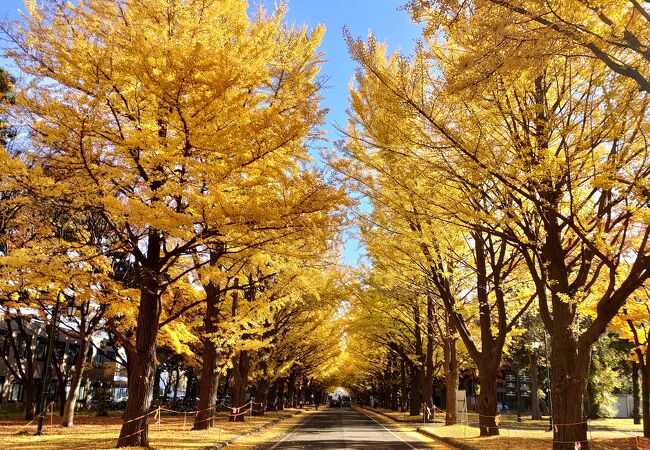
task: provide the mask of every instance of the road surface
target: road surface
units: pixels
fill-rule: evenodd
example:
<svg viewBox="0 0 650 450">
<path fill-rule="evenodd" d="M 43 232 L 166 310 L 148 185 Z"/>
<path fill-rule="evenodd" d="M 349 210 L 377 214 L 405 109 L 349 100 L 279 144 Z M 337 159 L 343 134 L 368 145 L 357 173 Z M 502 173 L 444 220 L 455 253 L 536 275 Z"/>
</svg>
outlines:
<svg viewBox="0 0 650 450">
<path fill-rule="evenodd" d="M 306 449 L 341 450 L 345 449 L 364 450 L 390 450 L 451 449 L 447 446 L 427 444 L 408 434 L 392 429 L 359 412 L 349 408 L 329 408 L 312 415 L 300 424 L 297 428 L 269 447 L 270 450 Z"/>
</svg>

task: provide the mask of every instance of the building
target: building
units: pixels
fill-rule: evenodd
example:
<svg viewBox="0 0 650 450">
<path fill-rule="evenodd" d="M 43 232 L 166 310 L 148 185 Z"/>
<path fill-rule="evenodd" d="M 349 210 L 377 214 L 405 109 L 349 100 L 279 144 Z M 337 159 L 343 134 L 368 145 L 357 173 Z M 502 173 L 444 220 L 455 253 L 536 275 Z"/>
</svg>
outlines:
<svg viewBox="0 0 650 450">
<path fill-rule="evenodd" d="M 126 378 L 124 369 L 119 363 L 119 352 L 110 342 L 104 333 L 98 333 L 91 338 L 86 355 L 80 355 L 80 346 L 78 341 L 59 329 L 55 347 L 56 351 L 53 357 L 59 370 L 51 369 L 48 397 L 49 401 L 58 402 L 59 389 L 65 388 L 68 394 L 75 365 L 79 358 L 85 358 L 84 372 L 78 395 L 78 407 L 89 407 L 94 397 L 97 398 L 101 391 L 103 397 L 109 388 L 112 401 L 120 401 L 126 398 Z M 43 322 L 38 320 L 24 320 L 19 324 L 17 320 L 3 317 L 0 321 L 0 403 L 23 403 L 25 395 L 24 382 L 21 378 L 28 379 L 27 370 L 31 364 L 34 392 L 33 401 L 38 402 L 40 394 L 47 350 L 48 336 Z"/>
</svg>

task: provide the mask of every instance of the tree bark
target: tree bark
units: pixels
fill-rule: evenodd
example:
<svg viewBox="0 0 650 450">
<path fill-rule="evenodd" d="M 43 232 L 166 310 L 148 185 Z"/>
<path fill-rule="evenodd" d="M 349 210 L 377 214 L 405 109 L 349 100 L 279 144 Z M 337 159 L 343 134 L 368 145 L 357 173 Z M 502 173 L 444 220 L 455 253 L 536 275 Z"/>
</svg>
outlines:
<svg viewBox="0 0 650 450">
<path fill-rule="evenodd" d="M 398 410 L 399 384 L 398 379 L 398 373 L 396 370 L 396 357 L 397 356 L 393 355 L 390 376 L 390 406 L 391 410 L 396 411 Z"/>
<path fill-rule="evenodd" d="M 553 450 L 573 450 L 576 442 L 580 442 L 582 450 L 589 450 L 589 443 L 587 439 L 587 425 L 585 417 L 583 404 L 587 389 L 590 360 L 590 347 L 580 348 L 570 329 L 559 330 L 556 328 L 552 338 L 551 365 L 553 369 L 552 378 L 552 394 L 554 422 L 554 441 Z"/>
<path fill-rule="evenodd" d="M 432 294 L 428 294 L 427 297 L 427 314 L 426 335 L 427 339 L 424 365 L 424 369 L 422 375 L 422 391 L 423 401 L 428 408 L 429 411 L 433 412 L 434 405 L 433 400 L 433 382 L 435 366 L 433 361 L 434 345 L 434 302 Z M 425 410 L 425 415 L 428 413 Z"/>
<path fill-rule="evenodd" d="M 153 398 L 158 402 L 162 395 L 162 391 L 160 386 L 162 378 L 162 367 L 159 365 L 157 365 L 155 370 L 154 383 Z"/>
<path fill-rule="evenodd" d="M 33 378 L 30 384 L 28 380 L 24 385 L 23 383 L 24 402 L 23 402 L 25 410 L 25 420 L 33 420 L 35 416 L 34 409 L 34 400 Z M 45 387 L 41 385 L 41 389 L 45 389 Z"/>
<path fill-rule="evenodd" d="M 529 353 L 530 359 L 530 369 L 531 391 L 531 420 L 542 420 L 538 392 L 538 356 L 536 350 L 534 350 Z"/>
<path fill-rule="evenodd" d="M 632 410 L 633 420 L 634 424 L 641 424 L 640 407 L 640 395 L 639 372 L 639 367 L 638 363 L 634 360 L 632 360 L 632 370 L 633 392 L 633 412 Z"/>
<path fill-rule="evenodd" d="M 129 393 L 120 435 L 116 447 L 145 447 L 149 446 L 148 433 L 149 416 L 152 400 L 156 367 L 156 342 L 159 329 L 159 322 L 161 311 L 161 294 L 159 268 L 162 241 L 159 233 L 155 230 L 149 230 L 148 237 L 146 267 L 139 267 L 136 272 L 140 286 L 140 303 L 138 312 L 135 347 L 126 343 L 128 362 L 128 383 Z"/>
<path fill-rule="evenodd" d="M 65 387 L 67 383 L 67 380 L 63 370 L 62 366 L 64 362 L 65 355 L 59 356 L 55 348 L 52 361 L 52 368 L 57 379 L 57 390 L 56 394 L 57 400 L 57 404 L 59 411 L 59 415 L 63 417 L 66 398 Z"/>
<path fill-rule="evenodd" d="M 264 416 L 265 413 L 270 383 L 267 378 L 261 378 L 257 384 L 253 407 L 253 415 L 258 416 Z"/>
<path fill-rule="evenodd" d="M 199 399 L 193 430 L 203 430 L 208 429 L 214 426 L 215 414 L 215 409 L 217 398 L 217 391 L 219 379 L 219 374 L 217 371 L 219 359 L 218 350 L 213 338 L 213 334 L 217 331 L 218 325 L 220 296 L 218 295 L 219 287 L 211 282 L 204 284 L 206 296 L 206 311 L 204 319 L 204 331 L 205 333 L 203 341 L 204 348 L 203 355 L 203 364 L 201 372 Z M 211 255 L 211 262 L 214 258 L 216 264 L 216 255 Z"/>
<path fill-rule="evenodd" d="M 444 373 L 445 379 L 445 401 L 446 405 L 445 414 L 445 425 L 453 425 L 458 423 L 457 404 L 457 392 L 458 388 L 459 372 L 456 348 L 456 338 L 452 336 L 447 336 L 443 342 Z"/>
<path fill-rule="evenodd" d="M 176 366 L 174 372 L 175 376 L 174 383 L 174 391 L 173 398 L 174 402 L 177 400 L 178 396 L 178 392 L 180 381 L 180 366 Z"/>
<path fill-rule="evenodd" d="M 406 413 L 407 407 L 408 383 L 406 373 L 406 367 L 404 359 L 400 357 L 400 367 L 401 401 L 401 411 Z"/>
<path fill-rule="evenodd" d="M 72 376 L 70 389 L 67 395 L 62 420 L 62 427 L 72 427 L 74 423 L 74 417 L 77 399 L 84 371 L 84 366 L 85 356 L 88 349 L 89 340 L 89 336 L 84 336 L 79 342 L 79 354 L 75 363 L 74 372 Z M 80 329 L 85 329 L 85 325 L 82 317 L 82 321 Z"/>
<path fill-rule="evenodd" d="M 411 387 L 410 410 L 410 416 L 418 416 L 420 412 L 422 401 L 421 402 L 420 381 L 420 369 L 414 364 L 412 364 L 411 371 Z"/>
<path fill-rule="evenodd" d="M 496 389 L 497 373 L 499 365 L 499 360 L 495 365 L 494 361 L 483 361 L 479 368 L 480 384 L 480 391 L 477 408 L 479 415 L 480 436 L 490 436 L 499 435 L 499 429 L 496 420 L 497 412 L 497 398 Z"/>
<path fill-rule="evenodd" d="M 287 384 L 287 404 L 291 407 L 296 407 L 295 398 L 295 391 L 296 375 L 294 369 L 292 369 L 289 376 Z"/>
<path fill-rule="evenodd" d="M 278 379 L 272 383 L 267 395 L 266 404 L 266 410 L 273 411 L 277 410 L 277 405 L 278 387 L 280 380 Z"/>
<path fill-rule="evenodd" d="M 197 407 L 197 413 L 194 421 L 193 430 L 203 430 L 208 429 L 214 426 L 219 378 L 219 374 L 215 372 L 215 366 L 209 365 L 212 369 L 208 374 L 205 362 L 207 355 L 204 355 L 204 365 L 202 369 L 202 375 L 200 381 L 199 401 Z"/>
<path fill-rule="evenodd" d="M 234 381 L 233 392 L 233 402 L 234 414 L 230 416 L 230 421 L 245 421 L 245 415 L 239 408 L 243 407 L 245 403 L 246 394 L 248 383 L 248 376 L 250 365 L 250 356 L 248 351 L 240 351 L 238 356 L 233 366 L 233 377 Z"/>
<path fill-rule="evenodd" d="M 194 383 L 195 375 L 195 369 L 191 366 L 187 366 L 185 371 L 186 381 L 186 389 L 185 396 L 182 402 L 188 407 L 193 407 L 196 399 L 196 391 Z"/>
<path fill-rule="evenodd" d="M 638 347 L 635 349 L 638 359 L 638 365 L 641 372 L 641 402 L 643 425 L 643 429 L 644 437 L 650 438 L 650 367 L 648 364 L 648 348 L 647 346 L 645 355 Z"/>
<path fill-rule="evenodd" d="M 645 438 L 650 438 L 650 372 L 649 367 L 646 360 L 646 363 L 642 366 L 643 370 L 641 381 L 642 400 L 641 403 L 642 407 L 643 427 L 643 433 Z"/>
<path fill-rule="evenodd" d="M 280 411 L 284 409 L 284 389 L 286 381 L 287 380 L 283 377 L 278 380 L 277 397 L 276 407 L 278 411 Z"/>
</svg>

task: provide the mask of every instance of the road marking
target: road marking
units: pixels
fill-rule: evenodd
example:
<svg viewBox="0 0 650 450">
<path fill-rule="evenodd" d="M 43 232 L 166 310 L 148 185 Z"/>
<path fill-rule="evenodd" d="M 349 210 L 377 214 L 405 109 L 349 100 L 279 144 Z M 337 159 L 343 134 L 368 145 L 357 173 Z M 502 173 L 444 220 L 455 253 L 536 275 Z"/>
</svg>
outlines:
<svg viewBox="0 0 650 450">
<path fill-rule="evenodd" d="M 415 447 L 407 441 L 386 427 L 386 426 L 369 415 L 364 412 L 366 411 L 359 411 L 361 410 L 355 408 L 356 411 L 361 413 L 366 417 L 367 417 L 387 431 L 395 437 L 407 445 L 412 449 L 415 450 L 420 450 L 416 447 Z"/>
<path fill-rule="evenodd" d="M 303 421 L 296 426 L 293 430 L 288 433 L 283 437 L 275 444 L 271 447 L 270 446 L 269 450 L 272 450 L 276 448 L 301 428 L 314 417 L 319 413 L 316 413 L 311 416 L 308 417 Z"/>
</svg>

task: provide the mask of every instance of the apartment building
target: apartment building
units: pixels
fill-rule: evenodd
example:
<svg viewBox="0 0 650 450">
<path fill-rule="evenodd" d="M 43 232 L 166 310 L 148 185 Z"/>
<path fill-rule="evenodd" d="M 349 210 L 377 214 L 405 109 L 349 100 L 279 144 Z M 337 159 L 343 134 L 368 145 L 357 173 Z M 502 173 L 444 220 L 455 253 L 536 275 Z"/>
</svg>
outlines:
<svg viewBox="0 0 650 450">
<path fill-rule="evenodd" d="M 50 372 L 50 381 L 48 385 L 48 400 L 58 402 L 60 389 L 65 389 L 67 396 L 75 365 L 80 357 L 85 359 L 83 379 L 78 394 L 78 407 L 88 406 L 94 397 L 101 393 L 105 396 L 108 391 L 113 401 L 120 401 L 126 399 L 126 374 L 124 369 L 119 363 L 119 352 L 101 332 L 93 335 L 86 355 L 80 355 L 79 341 L 60 330 L 55 343 L 54 364 Z M 40 395 L 47 351 L 48 335 L 43 322 L 33 319 L 28 321 L 23 319 L 21 323 L 14 319 L 8 320 L 4 317 L 0 322 L 0 403 L 12 402 L 23 403 L 25 398 L 25 380 L 32 378 L 34 391 L 33 401 L 37 402 Z M 27 374 L 31 366 L 32 377 Z"/>
</svg>

